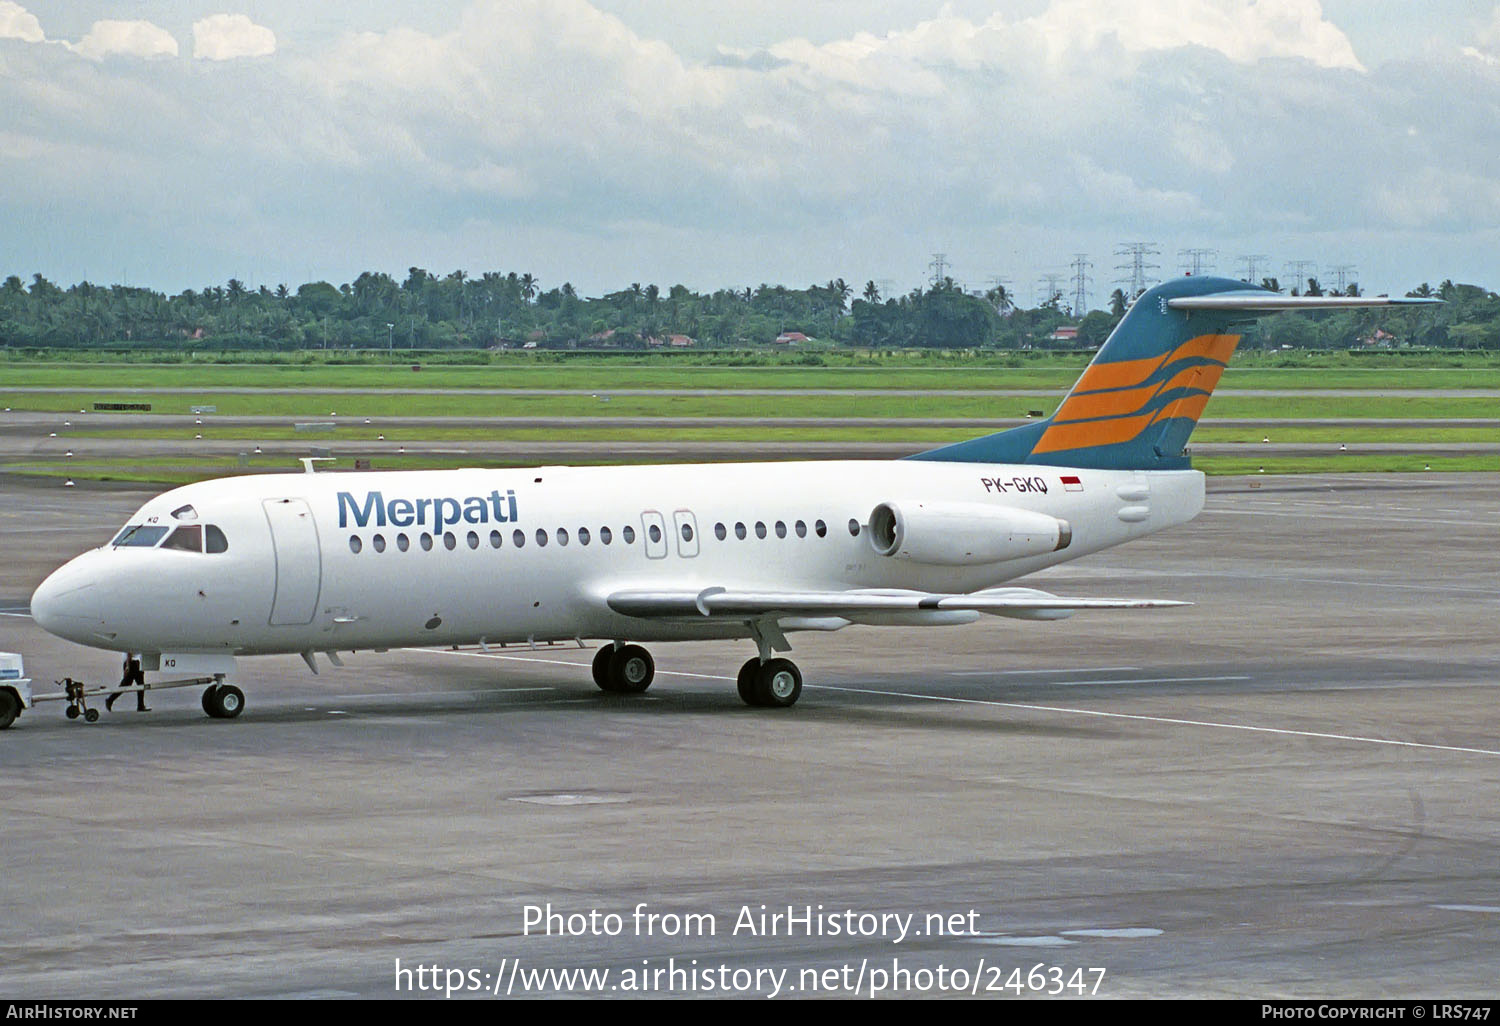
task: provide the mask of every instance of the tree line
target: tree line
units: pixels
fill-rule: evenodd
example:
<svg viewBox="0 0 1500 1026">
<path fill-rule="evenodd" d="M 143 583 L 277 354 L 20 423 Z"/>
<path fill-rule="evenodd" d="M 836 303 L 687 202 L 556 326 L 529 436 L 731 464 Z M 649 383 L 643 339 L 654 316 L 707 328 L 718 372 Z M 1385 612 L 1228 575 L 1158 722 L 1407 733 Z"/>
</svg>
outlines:
<svg viewBox="0 0 1500 1026">
<path fill-rule="evenodd" d="M 981 294 L 967 292 L 949 277 L 900 295 L 885 296 L 873 280 L 858 292 L 841 278 L 799 289 L 772 284 L 699 293 L 679 284 L 666 289 L 640 283 L 596 297 L 582 297 L 569 282 L 546 290 L 533 274 L 455 271 L 443 276 L 412 266 L 403 281 L 369 270 L 338 287 L 325 281 L 251 289 L 238 279 L 170 296 L 149 288 L 81 282 L 64 288 L 35 273 L 28 284 L 13 274 L 0 283 L 0 346 L 15 348 L 103 348 L 225 350 L 520 348 L 646 349 L 656 347 L 740 348 L 770 346 L 795 332 L 815 344 L 886 348 L 999 349 L 1090 348 L 1100 345 L 1122 316 L 1131 299 L 1117 288 L 1105 308 L 1076 316 L 1059 293 L 1031 308 L 1022 308 L 1003 286 Z M 1445 281 L 1435 289 L 1425 282 L 1407 294 L 1445 299 L 1443 307 L 1338 312 L 1312 316 L 1280 315 L 1260 322 L 1243 344 L 1271 348 L 1354 348 L 1367 345 L 1500 349 L 1500 296 L 1482 287 Z M 1310 279 L 1292 294 L 1324 295 L 1317 279 Z M 1262 284 L 1280 292 L 1281 283 L 1267 278 Z"/>
</svg>

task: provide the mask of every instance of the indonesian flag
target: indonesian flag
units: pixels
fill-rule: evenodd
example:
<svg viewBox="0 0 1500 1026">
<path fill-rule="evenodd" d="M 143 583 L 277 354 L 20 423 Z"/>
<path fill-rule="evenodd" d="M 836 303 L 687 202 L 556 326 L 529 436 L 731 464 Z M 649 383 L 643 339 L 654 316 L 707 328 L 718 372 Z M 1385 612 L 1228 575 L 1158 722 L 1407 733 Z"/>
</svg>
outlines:
<svg viewBox="0 0 1500 1026">
<path fill-rule="evenodd" d="M 1064 475 L 1061 480 L 1065 490 L 1071 492 L 1084 490 L 1080 477 Z"/>
</svg>

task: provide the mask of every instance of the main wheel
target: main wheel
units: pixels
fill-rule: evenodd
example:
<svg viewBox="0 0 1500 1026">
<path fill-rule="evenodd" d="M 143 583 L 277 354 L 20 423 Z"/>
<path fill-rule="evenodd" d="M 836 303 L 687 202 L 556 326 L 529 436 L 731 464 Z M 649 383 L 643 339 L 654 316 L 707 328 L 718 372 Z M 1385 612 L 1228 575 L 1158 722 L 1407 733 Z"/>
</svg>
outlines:
<svg viewBox="0 0 1500 1026">
<path fill-rule="evenodd" d="M 16 695 L 9 690 L 0 690 L 0 730 L 8 728 L 21 712 L 20 702 Z"/>
<path fill-rule="evenodd" d="M 755 681 L 755 693 L 759 705 L 770 707 L 789 707 L 796 703 L 802 689 L 802 678 L 799 669 L 789 659 L 771 659 L 760 666 Z"/>
<path fill-rule="evenodd" d="M 80 714 L 80 710 L 76 705 L 70 704 L 66 709 L 65 714 L 68 719 L 76 719 Z"/>
<path fill-rule="evenodd" d="M 219 684 L 209 688 L 204 692 L 203 705 L 205 711 L 211 718 L 229 719 L 236 718 L 244 709 L 244 694 L 239 688 L 231 684 Z"/>
<path fill-rule="evenodd" d="M 607 692 L 616 691 L 610 678 L 610 664 L 615 651 L 613 645 L 606 645 L 597 652 L 592 662 L 592 673 L 594 681 L 599 688 Z"/>
<path fill-rule="evenodd" d="M 84 717 L 87 723 L 95 723 L 99 718 L 99 713 L 97 709 L 90 708 L 85 712 Z"/>
<path fill-rule="evenodd" d="M 654 661 L 647 650 L 638 645 L 626 645 L 615 651 L 610 662 L 609 678 L 615 692 L 629 694 L 637 694 L 645 692 L 649 687 L 654 677 Z"/>
<path fill-rule="evenodd" d="M 751 657 L 740 669 L 737 676 L 737 688 L 739 696 L 745 704 L 756 707 L 761 705 L 756 692 L 756 680 L 761 664 L 758 657 Z"/>
</svg>

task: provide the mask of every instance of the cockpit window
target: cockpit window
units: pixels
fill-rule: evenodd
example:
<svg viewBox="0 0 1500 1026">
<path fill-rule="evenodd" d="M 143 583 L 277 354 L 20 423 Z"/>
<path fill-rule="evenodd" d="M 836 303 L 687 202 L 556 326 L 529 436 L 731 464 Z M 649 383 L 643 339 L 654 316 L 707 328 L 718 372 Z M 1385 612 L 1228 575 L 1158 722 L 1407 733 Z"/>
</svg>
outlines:
<svg viewBox="0 0 1500 1026">
<path fill-rule="evenodd" d="M 214 525 L 208 525 L 205 529 L 205 536 L 206 544 L 205 551 L 209 553 L 221 553 L 227 551 L 228 546 L 227 539 L 221 529 Z"/>
<path fill-rule="evenodd" d="M 187 525 L 176 528 L 163 544 L 162 549 L 174 549 L 192 552 L 202 552 L 202 528 L 198 525 Z"/>
<path fill-rule="evenodd" d="M 133 525 L 125 528 L 116 538 L 112 544 L 118 547 L 154 547 L 167 532 L 168 528 L 164 526 L 140 525 Z"/>
<path fill-rule="evenodd" d="M 177 519 L 187 521 L 193 521 L 197 519 L 197 513 L 193 506 L 189 504 L 178 508 L 172 511 L 172 516 Z"/>
</svg>

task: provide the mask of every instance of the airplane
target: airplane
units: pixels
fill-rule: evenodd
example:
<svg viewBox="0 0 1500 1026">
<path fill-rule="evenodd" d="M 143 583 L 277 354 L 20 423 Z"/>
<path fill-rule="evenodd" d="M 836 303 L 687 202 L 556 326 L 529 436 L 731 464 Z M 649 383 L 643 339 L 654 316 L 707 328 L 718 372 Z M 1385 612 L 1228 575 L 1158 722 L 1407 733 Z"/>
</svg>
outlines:
<svg viewBox="0 0 1500 1026">
<path fill-rule="evenodd" d="M 1010 581 L 1192 520 L 1204 506 L 1205 480 L 1185 451 L 1191 433 L 1250 319 L 1267 313 L 1429 302 L 1386 297 L 1290 297 L 1227 278 L 1187 277 L 1153 287 L 1133 304 L 1051 417 L 896 460 L 310 473 L 240 476 L 177 487 L 147 502 L 108 543 L 68 562 L 37 587 L 29 607 L 36 624 L 65 639 L 134 656 L 162 683 L 204 684 L 203 707 L 211 718 L 236 718 L 245 706 L 235 659 L 259 654 L 299 653 L 316 674 L 318 652 L 342 667 L 339 653 L 402 648 L 605 641 L 591 662 L 594 681 L 604 692 L 639 695 L 652 684 L 656 664 L 643 642 L 749 638 L 756 650 L 737 672 L 737 694 L 751 707 L 786 708 L 798 702 L 804 678 L 788 653 L 788 634 L 852 626 L 947 626 L 993 617 L 1055 621 L 1081 610 L 1142 610 L 1184 605 L 1170 600 L 1057 596 Z"/>
</svg>

